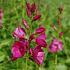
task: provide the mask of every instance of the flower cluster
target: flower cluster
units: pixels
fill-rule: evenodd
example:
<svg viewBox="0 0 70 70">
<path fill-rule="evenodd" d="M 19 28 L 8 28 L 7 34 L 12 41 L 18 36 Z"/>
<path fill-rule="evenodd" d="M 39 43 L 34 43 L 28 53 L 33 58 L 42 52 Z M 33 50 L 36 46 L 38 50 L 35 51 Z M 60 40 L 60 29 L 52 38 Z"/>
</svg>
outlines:
<svg viewBox="0 0 70 70">
<path fill-rule="evenodd" d="M 27 21 L 26 21 L 23 17 L 22 22 L 25 27 L 25 29 L 20 26 L 19 26 L 15 29 L 13 33 L 13 37 L 18 38 L 18 41 L 15 41 L 13 45 L 12 46 L 12 51 L 11 49 L 12 56 L 12 60 L 15 60 L 19 58 L 24 56 L 26 53 L 27 52 L 29 52 L 30 57 L 38 64 L 42 64 L 44 60 L 45 54 L 43 50 L 43 48 L 47 48 L 47 42 L 46 41 L 47 37 L 46 33 L 46 29 L 43 25 L 39 25 L 38 28 L 35 29 L 33 33 L 28 34 L 29 35 L 27 38 L 27 35 L 26 29 L 29 30 L 30 30 L 30 27 Z M 33 21 L 35 21 L 39 19 L 40 19 L 41 15 L 37 14 L 36 9 L 37 11 L 36 5 L 34 2 L 31 6 L 29 2 L 26 2 L 26 9 L 27 15 L 29 18 L 34 17 L 30 20 Z M 62 41 L 58 40 L 57 38 L 53 38 L 53 39 L 49 47 L 48 51 L 51 53 L 56 53 L 60 51 L 62 51 L 63 47 L 61 46 L 63 45 Z M 31 42 L 33 45 L 32 40 L 35 44 L 33 48 L 31 46 Z M 60 37 L 62 35 L 60 32 Z"/>
<path fill-rule="evenodd" d="M 35 30 L 35 33 L 32 33 L 29 37 L 29 39 L 26 39 L 25 35 L 26 37 L 26 33 L 24 29 L 20 27 L 22 26 L 19 26 L 19 27 L 17 27 L 13 33 L 13 35 L 15 38 L 19 38 L 19 41 L 15 41 L 15 43 L 13 44 L 11 52 L 12 52 L 12 60 L 14 60 L 23 56 L 24 56 L 24 55 L 28 50 L 29 52 L 29 53 L 36 63 L 41 64 L 43 63 L 44 57 L 44 52 L 42 48 L 42 47 L 45 48 L 46 48 L 47 44 L 46 41 L 46 37 L 45 30 L 44 26 L 41 26 Z M 33 41 L 37 44 L 36 45 L 34 48 L 30 48 L 30 45 L 32 40 L 35 40 Z"/>
<path fill-rule="evenodd" d="M 28 17 L 32 18 L 32 21 L 35 21 L 40 19 L 41 15 L 38 13 L 37 12 L 37 8 L 35 3 L 34 2 L 31 6 L 29 2 L 26 2 L 26 10 Z"/>
</svg>

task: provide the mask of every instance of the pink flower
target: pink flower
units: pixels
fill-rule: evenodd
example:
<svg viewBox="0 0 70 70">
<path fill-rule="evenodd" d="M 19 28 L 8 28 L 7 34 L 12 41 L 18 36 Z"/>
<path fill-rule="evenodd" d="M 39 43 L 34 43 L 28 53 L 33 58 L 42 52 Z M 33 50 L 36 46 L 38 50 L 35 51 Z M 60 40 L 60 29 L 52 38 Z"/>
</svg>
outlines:
<svg viewBox="0 0 70 70">
<path fill-rule="evenodd" d="M 34 16 L 32 21 L 35 21 L 40 19 L 41 17 L 41 15 L 36 15 Z"/>
<path fill-rule="evenodd" d="M 29 41 L 26 39 L 20 39 L 20 42 L 24 44 L 24 47 L 25 45 L 28 50 L 29 48 Z"/>
<path fill-rule="evenodd" d="M 47 37 L 45 33 L 43 33 L 39 35 L 38 38 L 45 40 L 46 40 Z"/>
<path fill-rule="evenodd" d="M 62 41 L 56 40 L 58 39 L 53 39 L 53 40 L 50 46 L 49 47 L 49 52 L 54 53 L 64 50 L 63 49 L 62 45 L 63 47 Z"/>
<path fill-rule="evenodd" d="M 41 25 L 40 27 L 36 29 L 35 34 L 39 34 L 37 38 L 35 40 L 36 43 L 42 47 L 46 47 L 47 46 L 46 39 L 47 38 L 45 32 L 46 31 L 44 27 L 44 26 Z"/>
<path fill-rule="evenodd" d="M 44 53 L 42 49 L 40 48 L 42 47 L 37 46 L 33 49 L 31 49 L 31 54 L 33 58 L 34 61 L 38 64 L 43 64 L 44 58 Z"/>
<path fill-rule="evenodd" d="M 19 26 L 20 27 L 17 27 L 13 33 L 13 36 L 17 38 L 24 38 L 25 34 L 26 34 L 24 29 Z"/>
<path fill-rule="evenodd" d="M 47 44 L 45 40 L 40 38 L 36 38 L 36 40 L 35 40 L 37 44 L 38 45 L 42 47 L 46 48 Z"/>
<path fill-rule="evenodd" d="M 26 54 L 27 49 L 29 46 L 29 44 L 27 40 L 26 39 L 22 39 L 24 40 L 17 41 L 13 44 L 11 52 L 12 52 L 12 60 L 19 58 L 23 56 L 24 56 L 25 52 Z"/>
<path fill-rule="evenodd" d="M 29 26 L 26 20 L 24 19 L 22 19 L 23 25 L 24 23 L 25 28 L 29 29 Z"/>
<path fill-rule="evenodd" d="M 22 56 L 22 55 L 18 47 L 13 47 L 12 49 L 12 53 L 14 57 L 18 58 Z"/>
<path fill-rule="evenodd" d="M 46 29 L 45 30 L 44 26 L 40 26 L 40 27 L 36 29 L 35 33 L 37 34 L 44 33 Z"/>
<path fill-rule="evenodd" d="M 11 53 L 12 51 L 12 58 L 13 60 L 19 58 L 23 56 L 24 56 L 24 55 L 26 51 L 26 46 L 24 45 L 25 44 L 19 41 L 17 41 L 13 44 L 12 48 Z M 13 58 L 14 58 L 15 59 L 13 59 Z"/>
</svg>

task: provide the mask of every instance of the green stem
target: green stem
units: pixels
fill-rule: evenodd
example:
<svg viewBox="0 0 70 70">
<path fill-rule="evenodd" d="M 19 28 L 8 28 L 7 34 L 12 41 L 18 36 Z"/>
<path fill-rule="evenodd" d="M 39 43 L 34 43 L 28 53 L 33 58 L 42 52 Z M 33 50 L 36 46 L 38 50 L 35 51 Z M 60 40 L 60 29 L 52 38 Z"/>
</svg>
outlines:
<svg viewBox="0 0 70 70">
<path fill-rule="evenodd" d="M 57 53 L 55 56 L 55 70 L 56 70 L 57 62 Z"/>
<path fill-rule="evenodd" d="M 44 70 L 42 68 L 42 65 L 40 65 L 40 70 Z"/>
<path fill-rule="evenodd" d="M 68 59 L 69 57 L 67 50 L 67 47 L 64 36 L 62 37 L 63 41 L 64 47 L 63 47 L 67 57 Z"/>
<path fill-rule="evenodd" d="M 27 70 L 27 56 L 26 58 L 26 70 Z"/>
<path fill-rule="evenodd" d="M 26 52 L 26 69 L 24 70 L 28 70 L 28 52 Z"/>
<path fill-rule="evenodd" d="M 18 70 L 18 59 L 17 61 L 17 70 Z"/>
<path fill-rule="evenodd" d="M 38 67 L 37 63 L 36 66 L 36 70 L 39 70 Z"/>
</svg>

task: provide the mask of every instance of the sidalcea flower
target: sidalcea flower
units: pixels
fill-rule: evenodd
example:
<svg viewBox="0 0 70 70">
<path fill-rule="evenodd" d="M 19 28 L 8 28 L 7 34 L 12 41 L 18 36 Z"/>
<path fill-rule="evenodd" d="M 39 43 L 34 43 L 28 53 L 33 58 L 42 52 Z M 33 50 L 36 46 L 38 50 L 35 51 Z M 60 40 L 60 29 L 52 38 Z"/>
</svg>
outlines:
<svg viewBox="0 0 70 70">
<path fill-rule="evenodd" d="M 46 40 L 47 37 L 45 33 L 46 30 L 45 30 L 44 26 L 40 26 L 40 27 L 36 29 L 35 34 L 39 34 L 38 37 L 35 38 L 35 40 L 36 44 L 42 47 L 45 47 L 45 49 L 47 45 Z"/>
<path fill-rule="evenodd" d="M 29 41 L 26 39 L 22 39 L 21 37 L 20 42 L 25 44 L 23 45 L 26 46 L 27 49 L 29 49 Z"/>
<path fill-rule="evenodd" d="M 45 33 L 42 33 L 37 37 L 44 40 L 46 40 L 47 37 Z"/>
<path fill-rule="evenodd" d="M 54 53 L 58 52 L 63 50 L 63 46 L 62 48 L 63 44 L 62 41 L 59 40 L 55 38 L 55 40 L 54 38 L 50 46 L 49 47 L 49 52 Z"/>
<path fill-rule="evenodd" d="M 17 27 L 13 33 L 13 36 L 17 38 L 24 38 L 26 33 L 25 34 L 25 30 L 19 26 L 20 27 Z"/>
<path fill-rule="evenodd" d="M 24 39 L 20 41 L 17 41 L 13 44 L 11 52 L 12 54 L 12 60 L 19 58 L 23 56 L 24 56 L 25 52 L 26 54 L 27 49 L 29 46 L 27 40 Z"/>
<path fill-rule="evenodd" d="M 33 21 L 39 20 L 41 17 L 41 15 L 35 15 L 32 20 Z"/>
<path fill-rule="evenodd" d="M 38 45 L 42 47 L 46 48 L 47 44 L 45 40 L 40 38 L 36 38 L 36 40 L 35 40 Z"/>
<path fill-rule="evenodd" d="M 40 48 L 42 47 L 37 46 L 33 49 L 30 49 L 30 53 L 33 58 L 34 61 L 38 64 L 43 64 L 44 58 L 44 53 L 42 49 Z"/>
<path fill-rule="evenodd" d="M 40 27 L 36 29 L 35 33 L 37 34 L 44 33 L 46 29 L 45 28 L 44 26 L 40 26 Z"/>
<path fill-rule="evenodd" d="M 29 26 L 26 20 L 24 19 L 22 19 L 23 25 L 24 23 L 25 28 L 29 29 Z"/>
</svg>

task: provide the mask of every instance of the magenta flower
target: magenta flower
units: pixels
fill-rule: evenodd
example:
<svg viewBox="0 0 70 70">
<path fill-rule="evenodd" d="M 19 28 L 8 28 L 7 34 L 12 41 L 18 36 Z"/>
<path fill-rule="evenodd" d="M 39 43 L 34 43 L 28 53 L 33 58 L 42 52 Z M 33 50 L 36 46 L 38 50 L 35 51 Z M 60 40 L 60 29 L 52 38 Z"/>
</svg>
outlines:
<svg viewBox="0 0 70 70">
<path fill-rule="evenodd" d="M 39 20 L 41 17 L 41 15 L 35 15 L 32 20 L 33 21 Z"/>
<path fill-rule="evenodd" d="M 46 40 L 47 37 L 45 33 L 43 33 L 39 35 L 38 38 L 45 40 Z"/>
<path fill-rule="evenodd" d="M 13 57 L 18 58 L 22 56 L 22 55 L 18 47 L 13 47 L 12 50 Z"/>
<path fill-rule="evenodd" d="M 42 47 L 46 47 L 47 46 L 46 39 L 47 37 L 45 33 L 46 30 L 45 30 L 44 26 L 40 26 L 40 27 L 36 29 L 35 33 L 38 34 L 39 34 L 37 38 L 36 37 L 35 41 L 37 44 L 38 45 Z"/>
<path fill-rule="evenodd" d="M 17 38 L 24 38 L 26 33 L 25 34 L 25 30 L 19 26 L 20 27 L 17 27 L 13 33 L 13 36 Z"/>
<path fill-rule="evenodd" d="M 29 46 L 29 44 L 27 40 L 26 39 L 22 39 L 24 40 L 17 41 L 13 44 L 11 52 L 12 52 L 12 60 L 19 58 L 23 56 L 24 56 L 25 52 L 26 54 L 27 49 Z"/>
<path fill-rule="evenodd" d="M 55 40 L 54 38 L 50 46 L 49 47 L 49 52 L 54 53 L 58 52 L 63 50 L 63 46 L 62 48 L 63 44 L 62 41 L 60 41 L 55 38 Z"/>
<path fill-rule="evenodd" d="M 35 33 L 37 34 L 44 33 L 46 30 L 44 26 L 40 26 L 40 27 L 36 29 Z"/>
<path fill-rule="evenodd" d="M 24 56 L 24 55 L 26 51 L 26 46 L 24 46 L 24 44 L 20 42 L 15 42 L 12 47 L 12 51 L 11 49 L 12 55 L 12 60 L 19 58 L 23 56 Z"/>
<path fill-rule="evenodd" d="M 29 26 L 26 20 L 24 19 L 22 19 L 23 25 L 24 23 L 25 28 L 29 29 Z"/>
<path fill-rule="evenodd" d="M 30 49 L 30 53 L 33 58 L 34 61 L 38 64 L 43 64 L 44 58 L 44 53 L 42 49 L 40 48 L 42 47 L 37 46 L 33 49 Z"/>
<path fill-rule="evenodd" d="M 45 40 L 40 38 L 36 38 L 36 40 L 35 40 L 38 45 L 42 47 L 46 48 L 47 44 Z"/>
<path fill-rule="evenodd" d="M 24 44 L 24 47 L 25 45 L 28 50 L 29 48 L 29 41 L 26 39 L 22 39 L 21 37 L 20 42 Z"/>
</svg>

